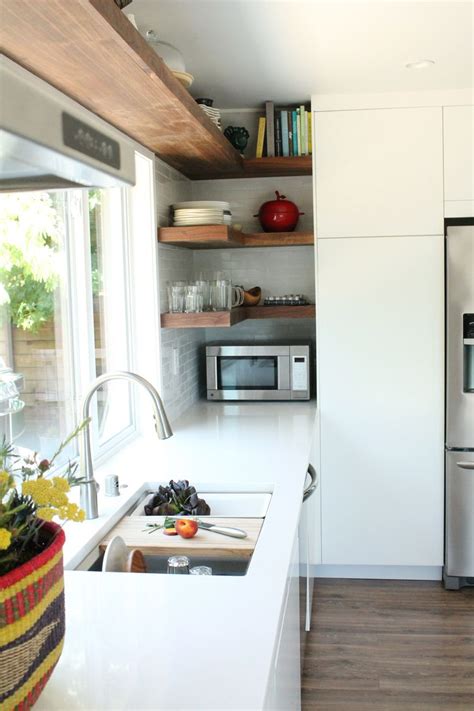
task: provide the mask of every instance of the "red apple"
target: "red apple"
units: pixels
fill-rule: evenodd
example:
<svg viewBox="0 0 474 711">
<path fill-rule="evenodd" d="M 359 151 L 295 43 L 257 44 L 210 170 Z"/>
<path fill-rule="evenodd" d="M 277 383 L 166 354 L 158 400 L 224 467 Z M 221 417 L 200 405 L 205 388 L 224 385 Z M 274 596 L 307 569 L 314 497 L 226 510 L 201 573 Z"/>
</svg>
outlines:
<svg viewBox="0 0 474 711">
<path fill-rule="evenodd" d="M 176 530 L 178 534 L 182 537 L 187 539 L 195 536 L 198 530 L 198 525 L 197 521 L 193 519 L 184 518 L 182 519 L 177 519 L 175 525 Z"/>
</svg>

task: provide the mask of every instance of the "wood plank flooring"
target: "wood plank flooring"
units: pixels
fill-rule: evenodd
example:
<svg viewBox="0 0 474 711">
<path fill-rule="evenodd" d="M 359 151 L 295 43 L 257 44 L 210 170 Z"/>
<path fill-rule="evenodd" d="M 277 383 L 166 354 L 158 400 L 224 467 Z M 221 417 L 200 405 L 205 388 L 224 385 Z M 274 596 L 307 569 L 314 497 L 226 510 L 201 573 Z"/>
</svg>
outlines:
<svg viewBox="0 0 474 711">
<path fill-rule="evenodd" d="M 440 583 L 432 582 L 349 580 L 316 580 L 312 617 L 312 629 L 308 636 L 302 681 L 302 711 L 474 711 L 474 588 L 465 588 L 459 591 L 445 591 Z"/>
</svg>

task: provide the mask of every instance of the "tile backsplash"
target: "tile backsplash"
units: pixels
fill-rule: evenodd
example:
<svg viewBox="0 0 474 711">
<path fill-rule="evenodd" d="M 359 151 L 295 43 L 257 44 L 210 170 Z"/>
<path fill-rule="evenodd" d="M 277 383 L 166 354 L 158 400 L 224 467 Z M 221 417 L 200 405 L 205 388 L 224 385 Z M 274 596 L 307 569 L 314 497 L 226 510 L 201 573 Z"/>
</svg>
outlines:
<svg viewBox="0 0 474 711">
<path fill-rule="evenodd" d="M 199 351 L 205 339 L 205 332 L 200 329 L 161 329 L 161 393 L 170 421 L 174 420 L 199 399 L 202 385 L 202 378 L 199 371 L 200 367 Z M 165 226 L 169 225 L 169 206 L 173 203 L 192 199 L 192 182 L 160 160 L 156 160 L 155 178 L 157 209 L 157 226 Z M 166 282 L 181 279 L 191 279 L 193 274 L 193 251 L 164 245 L 159 245 L 158 256 L 160 299 L 160 312 L 168 311 L 166 287 Z"/>
<path fill-rule="evenodd" d="M 239 249 L 205 250 L 198 250 L 194 252 L 194 273 L 211 273 L 215 271 L 222 271 L 226 273 L 234 284 L 243 286 L 247 289 L 256 286 L 262 287 L 262 298 L 272 295 L 293 294 L 304 294 L 310 301 L 314 303 L 314 250 L 312 246 L 294 248 L 290 247 Z"/>
<path fill-rule="evenodd" d="M 201 273 L 226 272 L 234 283 L 248 288 L 259 285 L 264 296 L 291 293 L 301 293 L 314 303 L 314 250 L 312 246 L 295 248 L 192 250 L 164 245 L 159 245 L 160 312 L 168 311 L 166 282 L 180 279 L 188 280 Z M 233 340 L 257 342 L 283 340 L 302 340 L 315 343 L 315 320 L 268 320 L 245 321 L 229 329 L 161 329 L 161 353 L 162 395 L 169 416 L 172 421 L 195 403 L 205 393 L 205 375 L 203 365 L 204 344 L 213 341 L 229 341 Z M 191 181 L 157 159 L 156 172 L 157 226 L 167 226 L 169 222 L 169 207 L 172 203 L 188 200 L 223 200 L 231 203 L 234 224 L 241 224 L 244 232 L 261 231 L 257 218 L 253 218 L 262 202 L 273 199 L 275 189 L 295 202 L 305 215 L 301 217 L 297 230 L 313 230 L 312 187 L 311 177 L 271 178 L 204 181 Z"/>
</svg>

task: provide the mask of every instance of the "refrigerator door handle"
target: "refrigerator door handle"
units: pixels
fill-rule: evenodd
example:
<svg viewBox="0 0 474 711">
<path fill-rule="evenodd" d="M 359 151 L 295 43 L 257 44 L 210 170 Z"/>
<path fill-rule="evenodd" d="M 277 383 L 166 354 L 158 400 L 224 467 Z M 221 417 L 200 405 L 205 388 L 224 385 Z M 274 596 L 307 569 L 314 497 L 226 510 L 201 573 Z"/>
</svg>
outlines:
<svg viewBox="0 0 474 711">
<path fill-rule="evenodd" d="M 456 465 L 461 468 L 463 469 L 474 470 L 474 462 L 467 462 L 459 461 L 461 462 L 456 462 Z"/>
</svg>

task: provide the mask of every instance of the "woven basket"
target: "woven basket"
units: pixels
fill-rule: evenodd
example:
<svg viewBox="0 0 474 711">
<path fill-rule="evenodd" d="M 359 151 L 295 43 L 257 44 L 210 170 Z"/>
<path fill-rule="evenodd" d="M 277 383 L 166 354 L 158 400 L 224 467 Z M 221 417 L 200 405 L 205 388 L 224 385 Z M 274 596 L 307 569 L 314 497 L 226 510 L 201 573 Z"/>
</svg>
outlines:
<svg viewBox="0 0 474 711">
<path fill-rule="evenodd" d="M 65 621 L 64 612 L 64 590 L 62 549 L 65 539 L 63 530 L 54 523 L 44 523 L 42 532 L 52 544 L 32 559 L 0 578 L 0 708 L 4 711 L 25 711 L 31 708 L 38 698 L 59 659 L 63 645 Z"/>
</svg>

